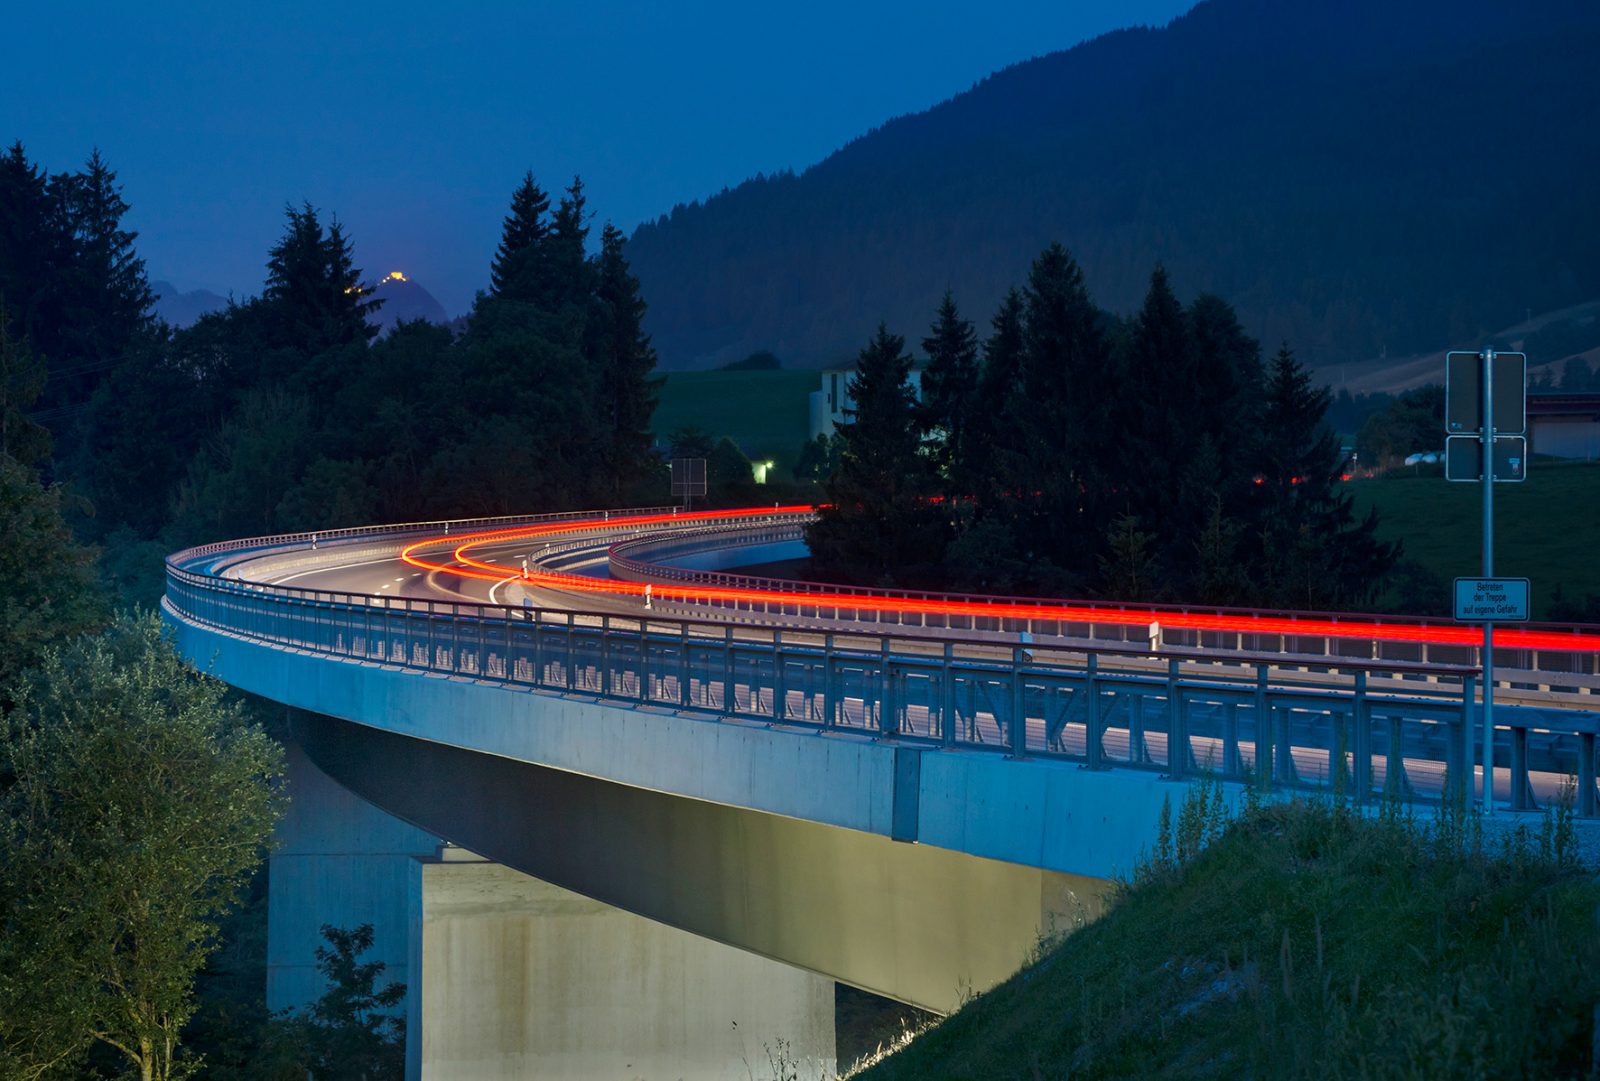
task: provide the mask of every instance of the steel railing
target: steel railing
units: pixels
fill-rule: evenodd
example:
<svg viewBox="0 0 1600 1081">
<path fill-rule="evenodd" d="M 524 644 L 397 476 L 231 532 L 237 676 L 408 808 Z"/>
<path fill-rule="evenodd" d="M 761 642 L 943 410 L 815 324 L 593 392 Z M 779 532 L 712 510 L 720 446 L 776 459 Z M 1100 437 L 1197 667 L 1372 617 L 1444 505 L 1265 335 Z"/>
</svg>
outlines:
<svg viewBox="0 0 1600 1081">
<path fill-rule="evenodd" d="M 166 607 L 172 616 L 248 640 L 326 657 L 498 682 L 509 688 L 586 694 L 617 702 L 666 705 L 712 718 L 737 717 L 941 746 L 1080 762 L 1084 767 L 1150 770 L 1178 778 L 1204 772 L 1269 788 L 1339 789 L 1360 802 L 1384 794 L 1423 799 L 1463 798 L 1471 772 L 1476 668 L 1357 660 L 1308 671 L 1281 671 L 1266 657 L 1041 644 L 1003 644 L 969 637 L 788 629 L 673 617 L 439 601 L 250 583 L 194 568 L 217 550 L 238 551 L 237 545 L 192 549 L 169 560 Z M 1531 807 L 1537 782 L 1548 792 L 1552 778 L 1577 777 L 1579 813 L 1595 814 L 1593 716 L 1578 713 L 1551 729 L 1548 714 L 1504 710 L 1497 757 L 1510 767 L 1512 803 Z M 254 540 L 260 552 L 311 543 L 308 535 Z M 501 519 L 474 521 L 471 528 L 519 524 Z M 345 534 L 371 540 L 371 530 Z"/>
<path fill-rule="evenodd" d="M 1051 636 L 1121 645 L 1149 641 L 1150 627 L 1163 613 L 1253 619 L 1364 624 L 1380 618 L 1387 625 L 1419 631 L 1460 626 L 1454 622 L 1427 618 L 1338 612 L 1299 611 L 1009 597 L 880 588 L 770 578 L 674 566 L 664 560 L 698 551 L 750 544 L 800 539 L 812 515 L 791 513 L 784 522 L 722 525 L 627 541 L 614 546 L 609 557 L 613 576 L 630 580 L 783 593 L 794 598 L 780 601 L 709 599 L 692 602 L 694 607 L 782 618 L 804 617 L 844 620 L 888 627 Z M 1170 648 L 1263 652 L 1342 663 L 1361 660 L 1481 666 L 1480 648 L 1476 645 L 1436 643 L 1400 638 L 1339 638 L 1308 629 L 1306 633 L 1182 629 L 1167 625 L 1159 627 L 1159 642 Z M 1591 646 L 1575 650 L 1496 648 L 1497 686 L 1588 695 L 1600 692 L 1600 654 Z M 983 603 L 993 615 L 946 614 L 898 610 L 878 604 L 856 608 L 832 599 L 826 604 L 809 604 L 806 599 L 815 594 L 920 602 Z M 1104 614 L 1102 619 L 1051 620 L 1007 613 L 1007 609 L 1063 605 Z M 1527 629 L 1594 639 L 1600 626 L 1533 623 Z"/>
</svg>

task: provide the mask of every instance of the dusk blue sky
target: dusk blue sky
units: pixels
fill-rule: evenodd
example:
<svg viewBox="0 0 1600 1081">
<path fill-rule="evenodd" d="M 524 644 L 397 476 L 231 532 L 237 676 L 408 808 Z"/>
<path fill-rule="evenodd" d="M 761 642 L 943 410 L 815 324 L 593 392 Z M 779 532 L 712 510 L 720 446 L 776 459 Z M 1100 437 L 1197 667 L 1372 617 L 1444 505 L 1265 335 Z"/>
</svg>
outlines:
<svg viewBox="0 0 1600 1081">
<path fill-rule="evenodd" d="M 266 250 L 280 233 L 285 202 L 307 200 L 345 222 L 369 277 L 400 269 L 426 285 L 453 314 L 464 310 L 483 283 L 510 190 L 528 167 L 548 189 L 582 173 L 597 222 L 609 218 L 624 229 L 761 172 L 808 167 L 854 136 L 892 117 L 930 107 L 999 68 L 1128 24 L 1163 24 L 1193 5 L 1191 0 L 943 4 L 922 2 L 766 4 L 718 1 L 701 3 L 484 4 L 467 11 L 448 4 L 161 4 L 152 15 L 141 4 L 20 4 L 5 17 L 12 36 L 0 54 L 0 141 L 22 140 L 32 158 L 53 171 L 76 167 L 97 145 L 119 173 L 151 277 L 241 296 L 259 291 Z"/>
</svg>

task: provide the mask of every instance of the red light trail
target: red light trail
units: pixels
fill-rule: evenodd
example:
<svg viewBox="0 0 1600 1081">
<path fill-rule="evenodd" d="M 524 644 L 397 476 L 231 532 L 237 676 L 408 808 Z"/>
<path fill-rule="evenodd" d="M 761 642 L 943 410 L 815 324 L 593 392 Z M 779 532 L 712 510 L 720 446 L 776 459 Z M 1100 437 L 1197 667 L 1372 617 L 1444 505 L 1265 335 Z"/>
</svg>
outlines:
<svg viewBox="0 0 1600 1081">
<path fill-rule="evenodd" d="M 1481 630 L 1475 625 L 1401 623 L 1357 617 L 1341 620 L 1151 609 L 1130 611 L 1084 605 L 866 596 L 847 593 L 807 592 L 631 582 L 536 569 L 508 575 L 503 567 L 472 558 L 468 552 L 482 546 L 598 528 L 648 526 L 682 521 L 676 514 L 654 514 L 560 522 L 454 536 L 438 535 L 409 544 L 400 554 L 405 563 L 429 571 L 441 571 L 475 579 L 498 582 L 513 580 L 568 591 L 643 597 L 648 587 L 654 599 L 699 602 L 763 603 L 878 612 L 1138 625 L 1158 622 L 1165 628 L 1239 634 L 1396 641 L 1467 646 L 1481 645 Z M 1495 634 L 1499 648 L 1600 653 L 1600 633 L 1501 628 Z M 696 513 L 694 519 L 732 522 L 766 515 L 812 511 L 809 505 Z M 417 553 L 423 548 L 454 543 L 452 556 L 460 565 L 430 561 Z"/>
</svg>

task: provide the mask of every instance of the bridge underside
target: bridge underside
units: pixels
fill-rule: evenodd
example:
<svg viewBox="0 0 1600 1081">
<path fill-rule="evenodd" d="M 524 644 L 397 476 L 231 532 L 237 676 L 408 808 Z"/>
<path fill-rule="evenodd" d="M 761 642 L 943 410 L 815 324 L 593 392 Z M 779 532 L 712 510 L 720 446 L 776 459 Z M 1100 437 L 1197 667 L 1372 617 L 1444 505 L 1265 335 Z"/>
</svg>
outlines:
<svg viewBox="0 0 1600 1081">
<path fill-rule="evenodd" d="M 664 793 L 402 735 L 318 714 L 294 711 L 294 736 L 318 766 L 345 787 L 399 818 L 515 869 L 622 909 L 924 1008 L 947 1013 L 968 991 L 985 989 L 1013 973 L 1044 932 L 1063 931 L 1099 913 L 1109 882 L 895 841 L 881 835 Z"/>
</svg>

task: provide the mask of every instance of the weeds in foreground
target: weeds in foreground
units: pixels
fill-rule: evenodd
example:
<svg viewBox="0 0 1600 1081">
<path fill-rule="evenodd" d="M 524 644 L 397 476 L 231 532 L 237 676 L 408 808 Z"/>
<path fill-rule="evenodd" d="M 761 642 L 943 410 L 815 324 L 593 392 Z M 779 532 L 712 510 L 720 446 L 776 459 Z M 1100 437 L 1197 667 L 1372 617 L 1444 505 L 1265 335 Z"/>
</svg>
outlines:
<svg viewBox="0 0 1600 1081">
<path fill-rule="evenodd" d="M 1542 821 L 1487 838 L 1482 819 L 1460 802 L 1420 816 L 1393 791 L 1365 808 L 1342 795 L 1274 802 L 1248 795 L 1232 810 L 1217 780 L 1208 778 L 1162 811 L 1155 845 L 1104 918 L 1063 939 L 1016 978 L 983 995 L 865 1074 L 870 1078 L 1009 1077 L 1410 1077 L 1589 1076 L 1600 1035 L 1600 881 L 1579 863 L 1571 790 L 1549 806 Z"/>
</svg>

